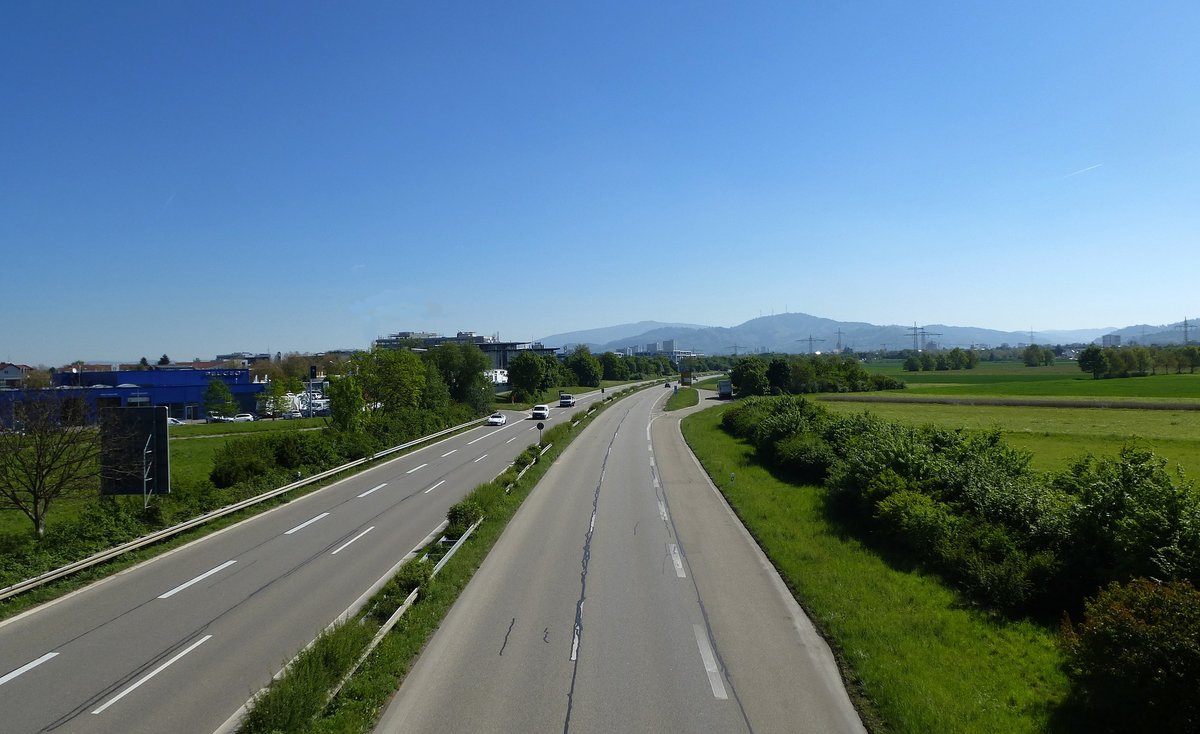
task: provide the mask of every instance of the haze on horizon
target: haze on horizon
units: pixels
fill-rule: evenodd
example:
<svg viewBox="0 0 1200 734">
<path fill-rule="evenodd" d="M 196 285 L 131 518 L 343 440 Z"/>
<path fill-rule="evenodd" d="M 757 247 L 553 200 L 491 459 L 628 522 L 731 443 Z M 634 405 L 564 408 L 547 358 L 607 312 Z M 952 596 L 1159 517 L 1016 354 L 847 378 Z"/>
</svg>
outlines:
<svg viewBox="0 0 1200 734">
<path fill-rule="evenodd" d="M 512 341 L 643 320 L 729 326 L 783 310 L 875 324 L 939 323 L 1011 331 L 1042 331 L 1173 323 L 1193 316 L 1200 161 L 1200 46 L 1194 42 L 1200 6 L 1185 1 L 1144 5 L 1018 2 L 992 6 L 939 2 L 908 6 L 877 2 L 825 7 L 790 3 L 612 3 L 599 7 L 469 3 L 451 7 L 372 2 L 333 6 L 317 2 L 185 5 L 14 4 L 0 9 L 1 80 L 9 114 L 0 118 L 0 245 L 5 253 L 0 361 L 60 366 L 74 359 L 207 358 L 222 352 L 316 351 L 366 347 L 374 337 L 401 330 L 494 333 Z"/>
</svg>

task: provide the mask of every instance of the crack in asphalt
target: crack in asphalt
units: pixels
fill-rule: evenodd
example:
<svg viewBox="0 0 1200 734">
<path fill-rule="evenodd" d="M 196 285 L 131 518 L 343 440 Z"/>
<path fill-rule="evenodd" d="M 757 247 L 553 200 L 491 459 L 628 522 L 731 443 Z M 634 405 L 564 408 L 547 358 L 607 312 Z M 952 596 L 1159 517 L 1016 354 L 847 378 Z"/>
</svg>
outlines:
<svg viewBox="0 0 1200 734">
<path fill-rule="evenodd" d="M 509 640 L 509 637 L 515 624 L 515 617 L 513 617 L 507 630 L 504 637 L 503 643 L 501 647 L 499 652 L 499 656 L 503 656 L 505 650 Z"/>
</svg>

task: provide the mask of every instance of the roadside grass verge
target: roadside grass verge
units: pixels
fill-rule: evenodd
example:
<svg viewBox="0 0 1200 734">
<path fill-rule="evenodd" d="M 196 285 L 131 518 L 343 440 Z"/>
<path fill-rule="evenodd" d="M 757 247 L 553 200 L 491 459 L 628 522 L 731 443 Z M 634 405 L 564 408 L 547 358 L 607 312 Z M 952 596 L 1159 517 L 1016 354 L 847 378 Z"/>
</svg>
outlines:
<svg viewBox="0 0 1200 734">
<path fill-rule="evenodd" d="M 699 401 L 699 394 L 696 389 L 689 387 L 680 387 L 667 401 L 664 409 L 667 411 L 672 411 L 697 405 Z"/>
<path fill-rule="evenodd" d="M 851 531 L 830 518 L 824 489 L 786 484 L 755 462 L 752 447 L 727 435 L 720 427 L 721 408 L 689 415 L 682 423 L 685 437 L 707 471 L 822 633 L 829 639 L 868 728 L 879 732 L 1038 732 L 1066 730 L 1056 714 L 1069 689 L 1054 631 L 1030 622 L 1011 622 L 966 606 L 962 598 L 900 559 L 885 558 L 855 538 Z"/>
<path fill-rule="evenodd" d="M 910 403 L 863 403 L 848 401 L 820 401 L 821 405 L 832 412 L 845 414 L 867 412 L 882 418 L 910 425 L 930 424 L 972 430 L 998 428 L 1009 445 L 1032 453 L 1032 467 L 1040 471 L 1063 470 L 1071 459 L 1089 452 L 1096 455 L 1116 454 L 1125 443 L 1137 441 L 1189 473 L 1200 472 L 1200 417 L 1189 411 L 934 404 Z"/>
<path fill-rule="evenodd" d="M 574 416 L 580 423 L 564 422 L 546 431 L 542 439 L 550 448 L 518 479 L 515 467 L 472 491 L 461 503 L 475 502 L 485 519 L 435 578 L 421 586 L 417 599 L 331 702 L 325 703 L 328 689 L 350 668 L 338 661 L 355 658 L 365 647 L 365 641 L 350 654 L 342 649 L 360 639 L 369 640 L 404 597 L 394 591 L 391 582 L 365 605 L 363 612 L 328 633 L 331 643 L 318 642 L 299 655 L 292 669 L 298 671 L 294 679 L 290 671 L 257 698 L 240 731 L 250 734 L 261 732 L 294 732 L 345 733 L 370 731 L 424 648 L 524 500 L 560 454 L 604 408 L 638 388 L 611 393 L 594 410 L 582 409 Z M 321 663 L 335 669 L 322 671 L 319 678 L 305 671 Z M 340 636 L 341 627 L 361 627 L 367 630 Z M 402 576 L 415 559 L 402 567 L 397 575 Z M 336 655 L 325 652 L 327 644 L 337 651 Z M 319 663 L 309 663 L 305 658 L 315 658 Z"/>
</svg>

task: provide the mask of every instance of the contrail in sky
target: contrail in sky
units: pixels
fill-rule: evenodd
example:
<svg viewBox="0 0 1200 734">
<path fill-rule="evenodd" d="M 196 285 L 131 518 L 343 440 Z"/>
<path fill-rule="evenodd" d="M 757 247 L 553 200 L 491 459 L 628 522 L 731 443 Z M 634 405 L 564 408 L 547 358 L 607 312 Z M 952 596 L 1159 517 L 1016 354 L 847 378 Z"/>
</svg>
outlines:
<svg viewBox="0 0 1200 734">
<path fill-rule="evenodd" d="M 1100 167 L 1104 164 L 1100 163 L 1102 164 L 1097 164 L 1087 167 L 1066 175 L 1062 178 L 1068 178 Z"/>
</svg>

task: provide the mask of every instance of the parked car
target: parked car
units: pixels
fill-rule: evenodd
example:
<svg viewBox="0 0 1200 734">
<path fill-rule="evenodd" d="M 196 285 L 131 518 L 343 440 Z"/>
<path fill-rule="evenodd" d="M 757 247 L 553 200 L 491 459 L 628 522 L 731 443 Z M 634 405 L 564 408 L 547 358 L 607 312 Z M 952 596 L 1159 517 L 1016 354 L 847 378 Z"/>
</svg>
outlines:
<svg viewBox="0 0 1200 734">
<path fill-rule="evenodd" d="M 232 422 L 232 418 L 216 413 L 209 413 L 207 416 L 207 422 Z"/>
<path fill-rule="evenodd" d="M 169 426 L 174 426 L 185 425 L 184 421 L 177 418 L 172 417 L 168 417 L 167 422 Z"/>
<path fill-rule="evenodd" d="M 550 410 L 548 406 L 543 404 L 533 406 L 531 417 L 533 419 L 549 419 Z"/>
<path fill-rule="evenodd" d="M 486 425 L 491 426 L 501 426 L 506 424 L 506 416 L 502 413 L 498 412 L 489 416 L 486 420 Z"/>
<path fill-rule="evenodd" d="M 235 414 L 231 420 L 233 422 L 251 422 L 255 420 L 254 414 L 245 413 Z"/>
</svg>

